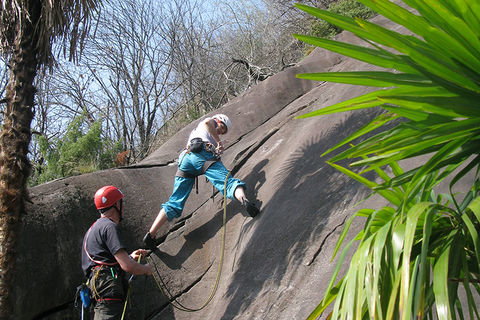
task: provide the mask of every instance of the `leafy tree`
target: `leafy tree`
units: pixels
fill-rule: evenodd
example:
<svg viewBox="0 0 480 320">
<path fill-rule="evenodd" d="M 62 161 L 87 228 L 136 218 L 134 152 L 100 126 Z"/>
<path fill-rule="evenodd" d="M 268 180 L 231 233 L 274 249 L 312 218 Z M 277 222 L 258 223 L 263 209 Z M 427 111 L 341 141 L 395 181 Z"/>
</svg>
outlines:
<svg viewBox="0 0 480 320">
<path fill-rule="evenodd" d="M 363 71 L 304 74 L 297 77 L 308 79 L 378 87 L 382 89 L 312 112 L 302 117 L 308 117 L 381 106 L 385 112 L 354 134 L 326 152 L 326 154 L 341 146 L 352 145 L 328 161 L 331 165 L 370 188 L 374 192 L 389 201 L 389 205 L 379 209 L 361 209 L 350 219 L 337 245 L 339 251 L 354 217 L 366 217 L 366 225 L 342 250 L 334 275 L 322 301 L 308 319 L 316 319 L 334 302 L 331 319 L 399 319 L 426 318 L 431 319 L 480 318 L 474 296 L 479 294 L 480 269 L 480 204 L 478 175 L 480 159 L 480 112 L 477 106 L 480 99 L 480 2 L 468 0 L 404 1 L 410 8 L 385 0 L 360 0 L 363 4 L 407 29 L 416 36 L 404 35 L 367 21 L 345 17 L 334 13 L 298 4 L 300 9 L 352 33 L 372 45 L 366 47 L 325 39 L 296 35 L 302 41 L 384 68 L 386 71 Z M 455 194 L 453 188 L 458 181 L 467 175 L 474 178 L 470 191 L 463 195 Z M 400 160 L 421 156 L 428 157 L 427 161 L 405 172 L 399 164 Z M 339 268 L 345 261 L 346 254 L 356 241 L 358 246 L 350 262 L 350 267 L 344 276 L 339 276 Z M 435 187 L 446 177 L 450 178 L 451 195 L 435 195 Z M 347 158 L 351 166 L 362 166 L 364 170 L 359 174 L 336 163 Z M 374 171 L 383 182 L 377 183 L 362 176 L 366 171 Z M 381 132 L 354 145 L 355 140 L 376 129 Z M 466 304 L 462 306 L 459 296 L 461 289 L 466 293 Z M 390 129 L 384 126 L 397 119 L 403 119 Z"/>
<path fill-rule="evenodd" d="M 70 123 L 64 136 L 49 140 L 43 135 L 38 137 L 39 152 L 43 163 L 38 163 L 36 173 L 32 177 L 32 184 L 37 184 L 46 182 L 54 179 L 96 171 L 114 166 L 114 156 L 121 151 L 122 147 L 120 142 L 116 143 L 102 136 L 102 125 L 99 120 L 90 125 L 85 115 L 77 117 Z"/>
<path fill-rule="evenodd" d="M 340 1 L 331 3 L 328 7 L 328 11 L 348 17 L 353 18 L 357 18 L 368 19 L 374 16 L 376 13 L 366 6 L 359 2 L 355 0 L 340 0 Z M 343 29 L 324 20 L 316 20 L 312 25 L 312 34 L 318 37 L 330 38 L 340 33 Z"/>
<path fill-rule="evenodd" d="M 2 53 L 8 55 L 9 77 L 5 95 L 6 105 L 3 116 L 3 124 L 0 135 L 0 246 L 2 250 L 0 256 L 0 269 L 2 273 L 0 280 L 0 319 L 6 319 L 12 316 L 13 307 L 10 295 L 13 284 L 11 273 L 15 268 L 15 244 L 20 220 L 25 210 L 24 201 L 27 196 L 26 186 L 31 167 L 27 156 L 31 135 L 35 89 L 33 83 L 39 69 L 43 66 L 51 66 L 54 60 L 53 43 L 60 38 L 71 58 L 75 58 L 77 45 L 81 44 L 88 29 L 90 14 L 100 2 L 89 0 L 52 0 L 48 1 L 26 0 L 2 0 L 0 14 L 0 48 Z M 69 44 L 70 51 L 66 45 Z"/>
</svg>

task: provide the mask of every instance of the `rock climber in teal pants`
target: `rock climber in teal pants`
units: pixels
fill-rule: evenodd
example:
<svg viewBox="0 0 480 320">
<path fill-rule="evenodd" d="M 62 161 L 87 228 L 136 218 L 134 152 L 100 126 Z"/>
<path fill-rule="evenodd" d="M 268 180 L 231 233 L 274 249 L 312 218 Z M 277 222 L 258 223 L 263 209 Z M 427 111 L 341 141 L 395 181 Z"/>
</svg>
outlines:
<svg viewBox="0 0 480 320">
<path fill-rule="evenodd" d="M 163 203 L 161 209 L 149 230 L 143 240 L 149 249 L 156 249 L 155 237 L 157 232 L 164 223 L 180 216 L 195 183 L 195 177 L 204 174 L 207 178 L 222 195 L 225 191 L 228 198 L 233 199 L 237 199 L 244 207 L 250 216 L 254 217 L 259 213 L 259 209 L 251 202 L 246 198 L 245 191 L 246 185 L 243 181 L 229 176 L 226 185 L 226 190 L 224 190 L 225 184 L 225 180 L 229 172 L 220 160 L 219 157 L 224 148 L 221 140 L 220 135 L 226 134 L 232 125 L 230 120 L 225 114 L 218 114 L 202 120 L 199 124 L 191 133 L 189 137 L 186 149 L 180 154 L 178 164 L 178 170 L 175 177 L 173 190 L 172 194 L 167 202 Z"/>
</svg>

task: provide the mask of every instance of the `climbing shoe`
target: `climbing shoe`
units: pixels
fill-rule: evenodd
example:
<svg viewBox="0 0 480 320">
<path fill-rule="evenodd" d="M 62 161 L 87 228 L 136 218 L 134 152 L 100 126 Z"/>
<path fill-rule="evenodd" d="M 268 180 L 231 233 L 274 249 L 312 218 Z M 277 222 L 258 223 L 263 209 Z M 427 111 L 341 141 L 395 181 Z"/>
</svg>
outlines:
<svg viewBox="0 0 480 320">
<path fill-rule="evenodd" d="M 158 248 L 157 247 L 156 242 L 154 238 L 152 238 L 151 234 L 148 232 L 147 232 L 143 239 L 143 241 L 145 245 L 146 248 L 151 250 L 154 251 Z"/>
<path fill-rule="evenodd" d="M 247 200 L 245 200 L 242 204 L 244 207 L 246 211 L 252 218 L 258 215 L 260 211 L 255 205 Z"/>
</svg>

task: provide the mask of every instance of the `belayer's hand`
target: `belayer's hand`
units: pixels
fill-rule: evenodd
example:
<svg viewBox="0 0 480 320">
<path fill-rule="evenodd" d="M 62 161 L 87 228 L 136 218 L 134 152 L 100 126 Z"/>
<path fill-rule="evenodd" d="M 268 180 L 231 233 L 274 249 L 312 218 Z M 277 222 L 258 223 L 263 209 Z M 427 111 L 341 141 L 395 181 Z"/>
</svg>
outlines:
<svg viewBox="0 0 480 320">
<path fill-rule="evenodd" d="M 138 262 L 142 256 L 145 257 L 150 252 L 144 249 L 138 249 L 134 251 L 130 254 L 131 258 Z"/>
<path fill-rule="evenodd" d="M 148 232 L 147 232 L 143 239 L 143 241 L 147 249 L 149 249 L 153 251 L 157 249 L 156 243 L 154 238 L 152 238 L 151 234 Z"/>
</svg>

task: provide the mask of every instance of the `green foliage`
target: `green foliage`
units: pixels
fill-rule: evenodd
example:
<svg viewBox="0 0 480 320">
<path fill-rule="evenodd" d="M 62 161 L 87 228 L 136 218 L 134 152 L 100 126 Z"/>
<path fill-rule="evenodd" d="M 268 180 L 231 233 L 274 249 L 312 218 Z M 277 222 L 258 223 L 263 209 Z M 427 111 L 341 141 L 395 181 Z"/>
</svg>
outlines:
<svg viewBox="0 0 480 320">
<path fill-rule="evenodd" d="M 461 285 L 467 294 L 469 319 L 479 318 L 479 314 L 473 296 L 480 291 L 476 283 L 480 275 L 480 242 L 478 236 L 480 228 L 480 201 L 479 192 L 480 182 L 476 182 L 460 203 L 450 195 L 436 195 L 433 188 L 446 176 L 439 171 L 425 175 L 420 181 L 405 183 L 402 188 L 393 187 L 385 188 L 373 181 L 368 180 L 353 171 L 331 163 L 336 168 L 373 189 L 390 202 L 392 206 L 388 206 L 378 209 L 362 209 L 349 219 L 336 246 L 335 255 L 339 252 L 354 219 L 358 218 L 367 219 L 364 228 L 342 250 L 332 278 L 324 298 L 308 319 L 317 319 L 331 303 L 335 302 L 332 313 L 332 319 L 337 319 L 347 314 L 353 316 L 347 318 L 358 319 L 366 317 L 374 319 L 423 319 L 430 318 L 431 310 L 436 308 L 439 319 L 448 319 L 455 318 L 455 309 L 461 302 L 457 293 Z M 351 259 L 349 268 L 344 276 L 339 277 L 339 272 L 352 245 L 357 240 L 359 245 Z M 408 202 L 404 200 L 413 182 L 419 191 Z M 395 177 L 404 174 L 398 163 L 392 163 L 390 170 Z M 377 168 L 378 176 L 389 180 L 387 172 Z M 443 310 L 445 316 L 439 316 Z"/>
<path fill-rule="evenodd" d="M 478 176 L 480 160 L 480 113 L 478 106 L 480 99 L 480 2 L 468 0 L 404 0 L 411 8 L 407 9 L 387 0 L 360 0 L 363 4 L 409 30 L 415 37 L 398 33 L 361 19 L 356 19 L 299 4 L 299 8 L 319 18 L 351 32 L 370 43 L 370 48 L 316 37 L 297 35 L 300 40 L 385 69 L 374 72 L 359 71 L 331 73 L 301 74 L 299 78 L 378 87 L 382 89 L 300 116 L 308 117 L 381 106 L 386 112 L 326 152 L 327 154 L 342 146 L 351 146 L 328 161 L 332 166 L 368 187 L 391 203 L 382 209 L 361 209 L 356 216 L 368 219 L 365 228 L 342 250 L 334 275 L 322 301 L 308 319 L 316 319 L 329 306 L 334 303 L 331 319 L 411 319 L 415 318 L 426 319 L 480 318 L 478 308 L 473 297 L 480 294 L 479 282 L 480 278 L 480 205 Z M 463 198 L 453 193 L 453 186 L 466 175 L 475 177 L 470 190 Z M 427 161 L 406 172 L 399 166 L 398 161 L 424 155 Z M 356 241 L 359 245 L 350 262 L 350 267 L 344 276 L 339 276 L 339 271 L 348 250 Z M 435 187 L 447 177 L 451 180 L 449 195 L 435 195 Z M 350 166 L 362 167 L 363 171 L 357 173 L 336 163 L 341 160 L 349 161 Z M 363 174 L 368 171 L 374 171 L 382 181 L 381 183 L 366 179 Z M 354 217 L 349 221 L 337 245 L 339 251 Z M 356 144 L 351 144 L 374 130 L 381 132 Z M 390 129 L 385 129 L 384 125 L 400 118 L 404 120 Z M 466 304 L 460 304 L 458 290 L 464 290 Z"/>
<path fill-rule="evenodd" d="M 359 2 L 355 0 L 340 0 L 329 5 L 328 11 L 345 16 L 353 18 L 357 18 L 368 19 L 374 16 L 375 12 L 366 6 Z M 331 38 L 340 33 L 343 29 L 324 20 L 316 20 L 311 27 L 313 35 L 318 37 Z"/>
<path fill-rule="evenodd" d="M 88 173 L 103 169 L 109 168 L 114 166 L 114 157 L 121 149 L 121 144 L 102 139 L 101 134 L 102 132 L 100 120 L 87 126 L 84 116 L 78 116 L 69 125 L 64 136 L 49 141 L 43 136 L 38 136 L 39 151 L 44 161 L 35 165 L 35 172 L 31 179 L 30 184 L 35 185 L 59 178 Z"/>
</svg>

